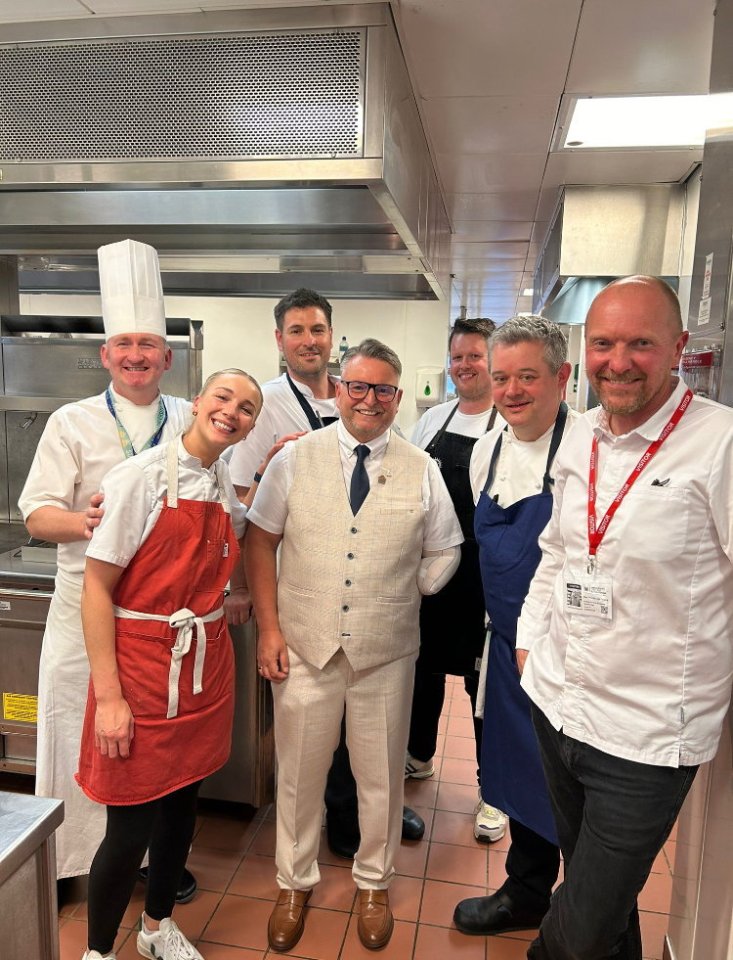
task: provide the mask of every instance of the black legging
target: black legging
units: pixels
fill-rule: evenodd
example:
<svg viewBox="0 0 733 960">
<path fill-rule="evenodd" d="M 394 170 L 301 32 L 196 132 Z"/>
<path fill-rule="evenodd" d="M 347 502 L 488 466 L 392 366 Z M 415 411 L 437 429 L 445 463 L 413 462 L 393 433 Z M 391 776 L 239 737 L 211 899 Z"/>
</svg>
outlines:
<svg viewBox="0 0 733 960">
<path fill-rule="evenodd" d="M 88 947 L 103 955 L 112 951 L 123 915 L 131 898 L 139 869 L 148 848 L 150 866 L 145 901 L 145 914 L 157 922 L 171 915 L 177 890 L 182 876 L 195 828 L 198 789 L 203 781 L 198 781 L 154 801 L 131 806 L 108 806 L 106 833 L 90 867 L 88 891 Z"/>
</svg>

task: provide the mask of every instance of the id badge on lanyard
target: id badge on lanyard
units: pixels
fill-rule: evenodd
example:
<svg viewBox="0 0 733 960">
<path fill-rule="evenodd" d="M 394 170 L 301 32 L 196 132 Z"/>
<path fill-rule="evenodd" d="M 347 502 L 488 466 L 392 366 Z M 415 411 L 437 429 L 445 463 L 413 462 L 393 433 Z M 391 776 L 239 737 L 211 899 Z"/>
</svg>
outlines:
<svg viewBox="0 0 733 960">
<path fill-rule="evenodd" d="M 611 620 L 613 613 L 613 579 L 600 571 L 597 559 L 598 549 L 617 510 L 638 478 L 676 426 L 689 406 L 693 396 L 692 390 L 687 389 L 678 406 L 656 440 L 652 442 L 635 466 L 608 508 L 601 522 L 597 524 L 596 514 L 598 439 L 594 434 L 591 450 L 588 487 L 588 538 L 589 550 L 586 571 L 581 574 L 568 570 L 564 584 L 564 606 L 566 614 Z"/>
</svg>

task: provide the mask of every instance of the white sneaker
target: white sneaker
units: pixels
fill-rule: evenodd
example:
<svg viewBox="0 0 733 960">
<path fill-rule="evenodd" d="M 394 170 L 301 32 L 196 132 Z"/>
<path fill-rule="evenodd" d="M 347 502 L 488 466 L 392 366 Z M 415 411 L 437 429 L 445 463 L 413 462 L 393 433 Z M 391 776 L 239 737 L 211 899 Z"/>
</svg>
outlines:
<svg viewBox="0 0 733 960">
<path fill-rule="evenodd" d="M 507 818 L 503 812 L 484 802 L 479 792 L 479 798 L 474 811 L 475 816 L 474 829 L 474 835 L 476 839 L 482 841 L 495 842 L 501 839 L 506 832 Z"/>
<path fill-rule="evenodd" d="M 116 960 L 116 955 L 113 953 L 103 955 L 94 949 L 90 951 L 85 951 L 82 960 Z"/>
<path fill-rule="evenodd" d="M 147 932 L 143 919 L 137 939 L 137 948 L 139 953 L 150 960 L 205 960 L 200 953 L 183 934 L 174 921 L 169 918 L 161 920 L 159 930 L 151 932 Z"/>
<path fill-rule="evenodd" d="M 424 762 L 418 760 L 412 757 L 409 752 L 406 754 L 405 771 L 405 778 L 422 779 L 426 779 L 433 776 L 435 771 L 434 763 L 432 758 Z"/>
</svg>

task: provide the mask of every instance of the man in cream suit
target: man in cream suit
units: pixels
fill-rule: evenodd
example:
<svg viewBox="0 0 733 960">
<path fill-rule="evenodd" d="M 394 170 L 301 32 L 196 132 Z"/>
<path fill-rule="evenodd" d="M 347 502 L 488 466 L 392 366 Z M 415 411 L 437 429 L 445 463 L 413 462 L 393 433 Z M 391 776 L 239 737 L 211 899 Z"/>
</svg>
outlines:
<svg viewBox="0 0 733 960">
<path fill-rule="evenodd" d="M 258 663 L 263 676 L 273 682 L 278 779 L 276 864 L 281 892 L 267 929 L 271 949 L 290 951 L 303 933 L 305 904 L 319 877 L 317 861 L 325 782 L 345 710 L 348 744 L 358 791 L 361 843 L 352 868 L 360 903 L 358 931 L 363 946 L 377 950 L 389 941 L 394 926 L 387 893 L 400 840 L 406 746 L 418 635 L 419 594 L 436 592 L 451 576 L 459 560 L 460 526 L 438 467 L 427 455 L 390 430 L 399 406 L 401 363 L 392 350 L 375 340 L 367 340 L 345 354 L 337 396 L 340 422 L 290 443 L 273 459 L 259 487 L 249 517 L 246 564 L 260 632 Z M 279 576 L 276 570 L 276 551 L 282 542 Z"/>
</svg>

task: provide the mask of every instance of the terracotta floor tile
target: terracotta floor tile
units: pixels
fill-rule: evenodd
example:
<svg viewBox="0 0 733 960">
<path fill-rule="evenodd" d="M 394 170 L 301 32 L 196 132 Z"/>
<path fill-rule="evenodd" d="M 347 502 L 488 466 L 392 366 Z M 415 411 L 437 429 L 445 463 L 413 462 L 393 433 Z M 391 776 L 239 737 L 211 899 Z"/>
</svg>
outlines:
<svg viewBox="0 0 733 960">
<path fill-rule="evenodd" d="M 223 898 L 205 930 L 204 936 L 207 941 L 265 951 L 267 947 L 267 924 L 272 908 L 272 902 L 245 897 L 240 897 L 227 894 Z"/>
<path fill-rule="evenodd" d="M 459 783 L 439 783 L 436 802 L 436 810 L 446 810 L 464 813 L 472 813 L 476 804 L 478 796 L 476 786 Z"/>
<path fill-rule="evenodd" d="M 415 923 L 418 918 L 423 890 L 424 880 L 420 877 L 412 877 L 399 875 L 394 878 L 389 890 L 390 904 L 395 920 L 401 920 Z M 355 903 L 355 913 L 358 913 L 358 897 Z"/>
<path fill-rule="evenodd" d="M 238 948 L 227 945 L 215 944 L 209 943 L 205 941 L 200 941 L 198 947 L 207 960 L 262 960 L 265 956 L 265 952 L 258 950 L 252 950 L 244 948 Z"/>
<path fill-rule="evenodd" d="M 408 960 L 412 955 L 417 925 L 396 919 L 392 936 L 387 946 L 377 952 L 364 948 L 358 937 L 356 917 L 352 917 L 347 932 L 343 950 L 340 956 L 340 960 L 365 960 L 370 957 L 378 956 L 384 960 Z"/>
<path fill-rule="evenodd" d="M 436 805 L 436 801 L 439 785 L 439 781 L 435 779 L 418 780 L 406 779 L 404 789 L 404 803 L 412 808 L 419 807 L 427 807 L 434 808 Z"/>
<path fill-rule="evenodd" d="M 419 919 L 421 924 L 429 924 L 447 927 L 453 927 L 453 913 L 458 902 L 469 897 L 478 897 L 486 895 L 487 890 L 485 885 L 471 885 L 429 880 L 425 882 Z"/>
<path fill-rule="evenodd" d="M 674 874 L 677 845 L 676 841 L 667 841 L 663 849 L 664 854 L 668 864 L 671 873 Z"/>
<path fill-rule="evenodd" d="M 472 709 L 470 700 L 464 691 L 464 696 L 455 696 L 450 700 L 449 717 L 465 717 L 472 720 Z"/>
<path fill-rule="evenodd" d="M 289 956 L 311 960 L 338 960 L 344 942 L 349 921 L 349 914 L 330 910 L 321 910 L 308 907 L 306 912 L 305 921 L 305 929 L 302 937 L 291 954 L 283 954 L 271 952 L 267 955 L 272 958 Z"/>
<path fill-rule="evenodd" d="M 652 873 L 655 874 L 669 875 L 671 872 L 664 850 L 661 850 L 657 856 L 652 866 Z"/>
<path fill-rule="evenodd" d="M 443 713 L 440 718 L 438 725 L 438 734 L 445 734 L 447 730 L 448 719 L 447 718 L 447 713 Z"/>
<path fill-rule="evenodd" d="M 279 890 L 276 881 L 276 870 L 274 858 L 250 853 L 244 857 L 231 882 L 227 891 L 229 894 L 273 901 L 277 898 Z"/>
<path fill-rule="evenodd" d="M 87 923 L 69 917 L 59 929 L 60 960 L 80 960 L 87 947 Z M 115 943 L 115 951 L 119 952 L 130 935 L 130 929 L 120 931 Z"/>
<path fill-rule="evenodd" d="M 485 960 L 486 952 L 486 938 L 466 936 L 455 929 L 419 924 L 418 929 L 413 960 Z"/>
<path fill-rule="evenodd" d="M 663 956 L 664 940 L 669 924 L 669 919 L 667 915 L 663 914 L 640 911 L 640 922 L 642 934 L 643 956 L 652 960 L 660 960 Z"/>
<path fill-rule="evenodd" d="M 447 735 L 445 739 L 444 756 L 469 760 L 475 760 L 475 743 L 473 738 L 462 737 Z"/>
<path fill-rule="evenodd" d="M 436 810 L 431 838 L 434 842 L 455 844 L 472 847 L 477 844 L 473 834 L 473 828 L 474 818 L 472 814 L 460 813 L 452 811 Z"/>
<path fill-rule="evenodd" d="M 395 860 L 396 874 L 423 878 L 425 875 L 425 870 L 429 848 L 429 843 L 424 840 L 416 843 L 402 843 Z"/>
<path fill-rule="evenodd" d="M 466 883 L 470 885 L 482 885 L 487 883 L 487 852 L 478 846 L 471 848 L 451 844 L 431 843 L 426 872 L 426 878 L 456 883 Z"/>
<path fill-rule="evenodd" d="M 238 851 L 229 851 L 204 847 L 195 845 L 189 854 L 187 865 L 196 878 L 199 890 L 207 890 L 222 893 L 226 890 L 242 859 L 242 853 Z"/>
<path fill-rule="evenodd" d="M 476 763 L 475 759 L 471 760 L 448 758 L 444 758 L 442 765 L 440 778 L 441 784 L 446 783 L 457 783 L 461 784 L 472 785 L 475 792 L 478 788 L 476 774 Z"/>
<path fill-rule="evenodd" d="M 275 852 L 276 838 L 276 825 L 275 821 L 269 820 L 263 820 L 258 823 L 256 832 L 252 838 L 247 852 L 265 856 L 274 856 Z"/>
<path fill-rule="evenodd" d="M 488 883 L 489 888 L 492 892 L 502 886 L 506 878 L 506 872 L 505 868 L 506 854 L 504 851 L 494 849 L 492 844 L 489 851 Z"/>
<path fill-rule="evenodd" d="M 240 852 L 244 854 L 248 849 L 253 838 L 260 827 L 260 821 L 252 819 L 247 820 L 221 817 L 207 817 L 195 839 L 195 845 L 208 848 L 221 849 L 231 852 Z"/>
<path fill-rule="evenodd" d="M 417 804 L 405 804 L 408 806 L 422 818 L 425 824 L 425 832 L 424 836 L 420 842 L 427 842 L 430 838 L 434 823 L 434 816 L 435 812 L 434 807 L 428 807 Z M 404 843 L 409 843 L 409 841 L 401 841 Z"/>
<path fill-rule="evenodd" d="M 489 937 L 487 940 L 487 960 L 526 960 L 526 954 L 528 945 L 526 940 L 516 939 L 508 937 Z"/>
<path fill-rule="evenodd" d="M 342 866 L 336 866 L 328 864 L 319 864 L 321 879 L 318 885 L 314 889 L 309 906 L 341 911 L 350 912 L 353 906 L 356 890 L 351 871 L 351 866 L 346 860 L 341 860 Z"/>
<path fill-rule="evenodd" d="M 672 892 L 672 875 L 651 874 L 639 896 L 639 906 L 641 910 L 665 914 L 669 914 Z"/>
<path fill-rule="evenodd" d="M 469 738 L 473 741 L 476 739 L 472 722 L 469 717 L 449 716 L 445 732 L 449 736 L 459 736 Z"/>
</svg>

